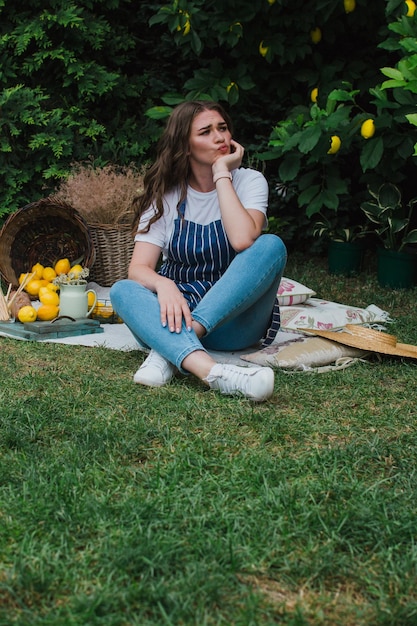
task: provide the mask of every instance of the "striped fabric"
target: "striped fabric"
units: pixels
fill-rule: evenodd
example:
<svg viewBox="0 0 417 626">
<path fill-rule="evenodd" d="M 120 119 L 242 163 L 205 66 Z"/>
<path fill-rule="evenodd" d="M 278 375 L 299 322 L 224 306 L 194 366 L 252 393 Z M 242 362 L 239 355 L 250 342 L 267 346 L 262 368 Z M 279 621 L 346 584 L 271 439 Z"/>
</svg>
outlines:
<svg viewBox="0 0 417 626">
<path fill-rule="evenodd" d="M 221 221 L 217 220 L 206 225 L 198 224 L 184 219 L 185 207 L 184 201 L 179 208 L 179 218 L 175 220 L 174 227 L 168 250 L 168 258 L 160 268 L 159 273 L 175 281 L 178 287 L 185 297 L 192 311 L 201 299 L 213 285 L 220 278 L 232 261 L 236 254 L 229 242 Z"/>
<path fill-rule="evenodd" d="M 186 299 L 192 312 L 201 299 L 219 279 L 229 266 L 236 254 L 227 237 L 220 219 L 205 225 L 198 224 L 184 219 L 185 209 L 185 201 L 179 208 L 179 216 L 174 223 L 174 230 L 168 248 L 168 257 L 164 262 L 159 270 L 160 274 L 174 281 Z M 271 324 L 263 341 L 263 345 L 269 345 L 275 337 L 280 325 L 280 319 L 279 306 L 277 297 L 271 319 Z"/>
<path fill-rule="evenodd" d="M 262 342 L 262 347 L 265 347 L 271 344 L 274 340 L 280 328 L 280 309 L 278 299 L 278 295 L 275 300 L 275 301 L 271 318 L 270 325 L 264 338 Z"/>
</svg>

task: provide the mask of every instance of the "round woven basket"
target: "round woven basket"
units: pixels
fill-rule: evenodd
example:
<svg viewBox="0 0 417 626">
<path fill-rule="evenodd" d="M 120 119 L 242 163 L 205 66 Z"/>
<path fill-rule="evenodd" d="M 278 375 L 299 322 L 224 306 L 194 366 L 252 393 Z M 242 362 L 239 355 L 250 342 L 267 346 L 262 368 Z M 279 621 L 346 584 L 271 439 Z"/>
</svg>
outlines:
<svg viewBox="0 0 417 626">
<path fill-rule="evenodd" d="M 97 282 L 100 286 L 109 287 L 119 280 L 127 278 L 129 264 L 133 252 L 134 242 L 132 234 L 132 227 L 128 224 L 104 224 L 90 223 L 89 226 L 91 237 L 95 250 L 95 262 L 90 274 L 90 280 Z"/>
<path fill-rule="evenodd" d="M 58 259 L 67 258 L 72 262 L 79 259 L 81 264 L 85 267 L 91 268 L 95 259 L 95 252 L 88 226 L 84 220 L 74 208 L 67 204 L 50 198 L 44 198 L 38 201 L 28 204 L 10 215 L 2 227 L 0 234 L 0 271 L 4 279 L 13 285 L 17 287 L 19 274 L 29 272 L 33 265 L 38 262 L 45 266 L 53 266 Z"/>
</svg>

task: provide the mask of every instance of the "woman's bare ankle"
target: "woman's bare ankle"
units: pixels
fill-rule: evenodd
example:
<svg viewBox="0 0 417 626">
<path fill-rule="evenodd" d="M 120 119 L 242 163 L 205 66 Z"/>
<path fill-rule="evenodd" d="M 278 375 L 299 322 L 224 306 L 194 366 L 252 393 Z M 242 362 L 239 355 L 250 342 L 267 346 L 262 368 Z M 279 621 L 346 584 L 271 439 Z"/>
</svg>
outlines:
<svg viewBox="0 0 417 626">
<path fill-rule="evenodd" d="M 216 363 L 216 362 L 208 353 L 203 350 L 196 350 L 188 355 L 182 362 L 181 367 L 185 370 L 193 374 L 203 381 L 208 375 L 212 368 Z"/>
<path fill-rule="evenodd" d="M 203 337 L 206 333 L 206 331 L 205 327 L 195 320 L 192 320 L 192 327 L 198 338 L 199 338 Z"/>
</svg>

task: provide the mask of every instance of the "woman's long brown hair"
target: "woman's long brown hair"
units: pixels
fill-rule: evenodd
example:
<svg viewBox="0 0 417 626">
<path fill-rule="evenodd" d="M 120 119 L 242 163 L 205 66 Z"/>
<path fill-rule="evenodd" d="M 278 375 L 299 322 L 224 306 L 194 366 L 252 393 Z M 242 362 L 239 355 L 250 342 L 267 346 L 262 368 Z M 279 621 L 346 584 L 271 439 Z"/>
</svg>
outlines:
<svg viewBox="0 0 417 626">
<path fill-rule="evenodd" d="M 209 101 L 186 101 L 175 107 L 170 116 L 164 131 L 157 144 L 156 159 L 144 176 L 144 192 L 133 201 L 134 211 L 133 230 L 137 233 L 138 223 L 143 213 L 153 204 L 157 210 L 144 232 L 148 231 L 151 225 L 161 217 L 164 211 L 163 200 L 166 193 L 178 186 L 180 190 L 179 206 L 186 197 L 188 179 L 190 171 L 189 160 L 189 139 L 193 120 L 200 113 L 206 110 L 215 110 L 222 116 L 232 133 L 231 120 L 227 112 L 218 103 Z"/>
</svg>

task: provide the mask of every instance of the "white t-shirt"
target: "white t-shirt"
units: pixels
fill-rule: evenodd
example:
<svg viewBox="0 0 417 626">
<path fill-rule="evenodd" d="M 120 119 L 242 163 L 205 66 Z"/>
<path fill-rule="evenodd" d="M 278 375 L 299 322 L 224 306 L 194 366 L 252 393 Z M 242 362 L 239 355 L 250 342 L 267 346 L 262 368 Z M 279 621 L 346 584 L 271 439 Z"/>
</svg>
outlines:
<svg viewBox="0 0 417 626">
<path fill-rule="evenodd" d="M 261 211 L 265 216 L 265 226 L 267 223 L 266 218 L 268 199 L 268 184 L 262 173 L 256 170 L 244 168 L 240 168 L 232 171 L 233 181 L 233 186 L 243 206 L 247 208 Z M 164 215 L 151 225 L 149 232 L 136 234 L 135 240 L 154 244 L 162 249 L 163 257 L 167 257 L 167 250 L 174 226 L 174 221 L 178 216 L 179 189 L 175 188 L 164 197 Z M 185 219 L 199 224 L 206 225 L 221 218 L 221 214 L 216 190 L 204 193 L 195 190 L 189 186 L 187 192 L 185 214 Z M 139 225 L 139 230 L 143 229 L 155 212 L 154 207 L 150 207 L 142 216 Z"/>
</svg>

